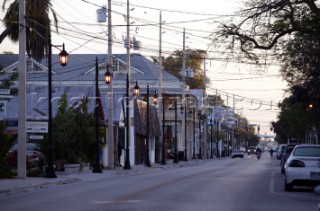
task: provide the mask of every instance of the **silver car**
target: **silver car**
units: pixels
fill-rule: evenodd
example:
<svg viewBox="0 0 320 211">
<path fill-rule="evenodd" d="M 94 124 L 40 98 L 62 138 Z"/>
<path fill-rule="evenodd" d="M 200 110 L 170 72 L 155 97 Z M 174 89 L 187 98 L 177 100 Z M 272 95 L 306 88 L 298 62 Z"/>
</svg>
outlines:
<svg viewBox="0 0 320 211">
<path fill-rule="evenodd" d="M 285 191 L 291 191 L 293 188 L 293 186 L 307 186 L 312 187 L 320 184 L 320 145 L 308 145 L 302 144 L 304 145 L 296 145 L 291 154 L 288 158 L 284 166 L 285 170 Z"/>
</svg>

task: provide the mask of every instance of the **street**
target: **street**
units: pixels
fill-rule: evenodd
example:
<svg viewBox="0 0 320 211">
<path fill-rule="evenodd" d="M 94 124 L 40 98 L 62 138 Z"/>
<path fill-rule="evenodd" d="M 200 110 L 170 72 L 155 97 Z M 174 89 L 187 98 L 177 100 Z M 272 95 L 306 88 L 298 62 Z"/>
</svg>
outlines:
<svg viewBox="0 0 320 211">
<path fill-rule="evenodd" d="M 300 188 L 288 193 L 284 191 L 284 177 L 280 172 L 279 160 L 270 157 L 269 153 L 263 153 L 262 158 L 259 160 L 253 155 L 233 159 L 225 158 L 205 161 L 195 166 L 191 166 L 162 169 L 132 174 L 116 174 L 96 179 L 86 180 L 70 184 L 49 187 L 42 189 L 33 190 L 0 197 L 0 208 L 5 211 L 34 210 L 32 211 L 43 210 L 49 211 L 64 210 L 158 210 L 192 210 L 243 211 L 265 211 L 274 210 L 285 211 L 318 210 L 318 205 L 320 201 L 320 196 L 315 195 L 311 189 Z"/>
</svg>

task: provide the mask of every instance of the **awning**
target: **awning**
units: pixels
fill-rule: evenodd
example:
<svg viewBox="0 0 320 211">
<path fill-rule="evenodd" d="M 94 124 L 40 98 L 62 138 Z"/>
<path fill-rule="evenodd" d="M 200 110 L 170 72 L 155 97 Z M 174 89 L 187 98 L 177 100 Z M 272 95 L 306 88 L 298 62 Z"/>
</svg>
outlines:
<svg viewBox="0 0 320 211">
<path fill-rule="evenodd" d="M 18 127 L 6 127 L 3 132 L 4 134 L 11 135 L 18 134 Z"/>
<path fill-rule="evenodd" d="M 134 107 L 135 105 L 134 114 L 134 119 L 135 133 L 145 136 L 147 135 L 147 102 L 140 100 L 135 100 Z M 149 135 L 152 136 L 159 136 L 161 135 L 160 124 L 158 117 L 157 111 L 155 107 L 149 104 L 149 122 L 148 120 L 149 128 Z"/>
</svg>

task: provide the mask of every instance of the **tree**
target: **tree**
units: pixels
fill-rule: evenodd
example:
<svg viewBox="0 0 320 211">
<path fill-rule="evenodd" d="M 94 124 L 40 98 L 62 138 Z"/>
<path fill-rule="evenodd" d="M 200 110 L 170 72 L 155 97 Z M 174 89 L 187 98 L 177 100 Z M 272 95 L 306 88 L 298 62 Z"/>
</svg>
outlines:
<svg viewBox="0 0 320 211">
<path fill-rule="evenodd" d="M 221 97 L 221 95 L 210 95 L 209 93 L 207 101 L 209 106 L 214 106 L 216 105 L 221 106 L 225 106 L 224 101 Z"/>
<path fill-rule="evenodd" d="M 16 81 L 18 77 L 18 73 L 13 73 L 7 76 L 9 77 L 6 78 L 2 78 L 0 82 L 0 89 L 10 89 L 11 96 L 12 95 L 17 95 L 18 93 L 18 89 L 16 88 L 11 87 L 14 85 L 14 81 Z M 6 74 L 2 71 L 2 67 L 0 64 L 0 76 L 2 76 Z"/>
<path fill-rule="evenodd" d="M 62 161 L 68 163 L 76 163 L 89 162 L 93 163 L 94 154 L 95 134 L 95 119 L 92 113 L 88 113 L 88 104 L 89 102 L 88 97 L 85 97 L 79 101 L 68 107 L 67 100 L 67 95 L 65 92 L 61 97 L 59 101 L 59 105 L 57 113 L 53 121 L 53 143 L 55 151 L 54 155 L 56 161 Z M 40 143 L 41 151 L 46 152 L 47 146 L 47 140 Z"/>
<path fill-rule="evenodd" d="M 296 139 L 296 143 L 302 143 L 304 139 L 306 134 L 314 127 L 318 130 L 320 125 L 319 120 L 319 109 L 317 106 L 311 107 L 309 105 L 309 95 L 308 97 L 309 90 L 303 87 L 299 86 L 295 86 L 291 88 L 292 92 L 292 95 L 286 98 L 279 104 L 280 112 L 278 116 L 278 120 L 276 122 L 272 122 L 272 126 L 274 131 L 277 135 L 276 139 L 280 143 L 286 143 L 290 139 Z"/>
<path fill-rule="evenodd" d="M 259 60 L 258 50 L 263 50 L 263 51 L 272 49 L 276 52 L 282 51 L 281 44 L 284 44 L 288 42 L 292 36 L 299 32 L 304 35 L 308 35 L 312 34 L 319 29 L 320 23 L 320 10 L 317 1 L 311 0 L 289 1 L 291 0 L 247 0 L 244 5 L 244 9 L 240 10 L 237 17 L 220 24 L 212 43 L 218 46 L 224 46 L 232 53 L 238 52 L 237 56 L 241 59 L 243 57 L 258 62 Z"/>
<path fill-rule="evenodd" d="M 228 40 L 226 47 L 232 52 L 238 52 L 238 57 L 243 57 L 250 60 L 254 60 L 258 65 L 260 57 L 259 52 L 272 49 L 275 56 L 271 59 L 278 59 L 281 63 L 281 72 L 283 77 L 289 84 L 289 92 L 291 96 L 285 99 L 280 105 L 281 110 L 277 121 L 272 123 L 273 128 L 277 135 L 277 140 L 286 143 L 288 139 L 295 137 L 301 141 L 304 137 L 314 126 L 319 131 L 319 122 L 320 113 L 319 96 L 320 86 L 318 82 L 320 77 L 319 73 L 320 61 L 319 63 L 320 47 L 320 9 L 317 1 L 309 0 L 294 1 L 282 0 L 250 0 L 245 3 L 245 9 L 241 10 L 240 16 L 244 18 L 238 18 L 228 23 L 222 23 L 214 40 L 215 43 Z M 308 105 L 313 105 L 312 109 L 308 109 Z"/>
<path fill-rule="evenodd" d="M 293 136 L 299 140 L 297 141 L 302 141 L 307 132 L 311 131 L 314 126 L 316 130 L 319 131 L 320 122 L 319 118 L 320 114 L 319 93 L 320 89 L 319 81 L 320 73 L 320 63 L 319 59 L 320 51 L 320 46 L 319 30 L 314 30 L 313 34 L 303 34 L 299 32 L 295 34 L 291 40 L 286 43 L 283 51 L 286 52 L 279 57 L 282 63 L 281 70 L 280 70 L 283 77 L 288 83 L 291 96 L 283 101 L 280 105 L 281 109 L 280 115 L 278 117 L 279 121 L 277 122 L 282 126 L 285 122 L 287 134 L 289 139 Z"/>
<path fill-rule="evenodd" d="M 50 0 L 26 0 L 26 41 L 26 46 L 28 55 L 33 58 L 39 61 L 43 58 L 44 54 L 47 50 L 48 45 L 47 42 L 48 34 L 50 27 L 49 11 L 51 11 L 54 19 L 54 25 L 56 26 L 56 30 L 58 31 L 57 24 L 58 22 L 55 11 L 53 9 Z M 19 38 L 19 0 L 14 0 L 10 5 L 5 15 L 4 20 L 5 29 L 0 35 L 0 45 L 7 36 L 14 42 L 17 42 Z M 4 12 L 7 1 L 8 0 L 4 0 L 2 7 Z"/>
<path fill-rule="evenodd" d="M 187 67 L 193 68 L 194 72 L 194 77 L 192 78 L 186 78 L 186 84 L 192 89 L 200 88 L 204 88 L 204 75 L 202 71 L 201 67 L 203 60 L 206 56 L 206 52 L 203 50 L 198 50 L 186 49 L 186 53 L 187 57 L 186 66 Z M 165 70 L 170 73 L 181 79 L 182 77 L 180 73 L 181 69 L 182 69 L 183 59 L 183 52 L 179 50 L 175 50 L 171 55 L 166 58 L 163 58 L 163 64 L 164 70 Z M 157 58 L 153 57 L 152 58 L 154 63 L 158 63 L 158 62 Z"/>
<path fill-rule="evenodd" d="M 8 135 L 3 133 L 4 129 L 4 122 L 2 121 L 0 121 L 0 163 L 0 178 L 10 178 L 15 176 L 15 175 L 11 170 L 8 165 L 7 153 L 12 146 L 14 142 L 17 137 L 16 135 Z"/>
<path fill-rule="evenodd" d="M 300 99 L 303 101 L 309 101 L 309 103 L 317 103 L 320 89 L 319 79 L 320 77 L 320 62 L 319 58 L 320 52 L 320 29 L 319 32 L 315 31 L 313 35 L 304 35 L 300 33 L 297 33 L 292 40 L 291 40 L 285 45 L 284 52 L 287 52 L 280 57 L 282 64 L 281 71 L 283 78 L 287 81 L 290 88 L 291 93 L 295 92 L 296 100 Z M 301 92 L 303 89 L 303 92 L 299 94 L 298 92 Z"/>
</svg>

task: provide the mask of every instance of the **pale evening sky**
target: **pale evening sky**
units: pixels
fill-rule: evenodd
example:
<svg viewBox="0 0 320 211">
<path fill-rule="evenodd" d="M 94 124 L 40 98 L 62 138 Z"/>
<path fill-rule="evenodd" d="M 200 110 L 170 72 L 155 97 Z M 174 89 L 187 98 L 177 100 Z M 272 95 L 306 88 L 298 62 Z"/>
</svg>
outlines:
<svg viewBox="0 0 320 211">
<path fill-rule="evenodd" d="M 210 35 L 217 26 L 216 22 L 238 17 L 236 12 L 242 5 L 240 0 L 201 0 L 197 1 L 175 0 L 130 0 L 130 16 L 131 28 L 130 35 L 142 42 L 142 49 L 138 52 L 147 57 L 158 56 L 159 46 L 159 14 L 162 10 L 163 31 L 162 38 L 162 50 L 165 57 L 175 50 L 182 50 L 183 38 L 183 27 L 186 32 L 186 48 L 208 50 L 216 53 L 209 53 L 206 63 L 207 74 L 211 81 L 207 89 L 209 94 L 215 94 L 216 89 L 225 101 L 228 95 L 228 105 L 232 106 L 234 101 L 238 113 L 246 117 L 250 123 L 260 125 L 261 133 L 273 134 L 270 130 L 270 122 L 275 120 L 278 112 L 276 105 L 285 95 L 286 84 L 279 76 L 279 68 L 276 64 L 272 66 L 268 65 L 263 73 L 256 72 L 255 67 L 236 63 L 232 61 L 228 63 L 220 57 L 219 50 L 210 48 Z M 59 44 L 64 42 L 68 53 L 107 53 L 107 23 L 97 23 L 96 10 L 101 6 L 109 4 L 107 0 L 51 0 L 52 4 L 58 16 L 59 22 L 59 34 L 56 34 L 52 26 L 53 33 L 52 42 Z M 126 0 L 113 0 L 112 4 L 113 40 L 114 38 L 113 53 L 127 53 L 123 45 L 123 39 L 126 35 Z M 11 51 L 18 54 L 18 46 L 7 38 L 0 45 L 0 52 Z M 5 11 L 1 10 L 0 15 L 0 33 L 4 28 L 2 22 Z M 7 0 L 6 10 L 11 1 Z M 4 0 L 0 0 L 1 7 Z"/>
</svg>

